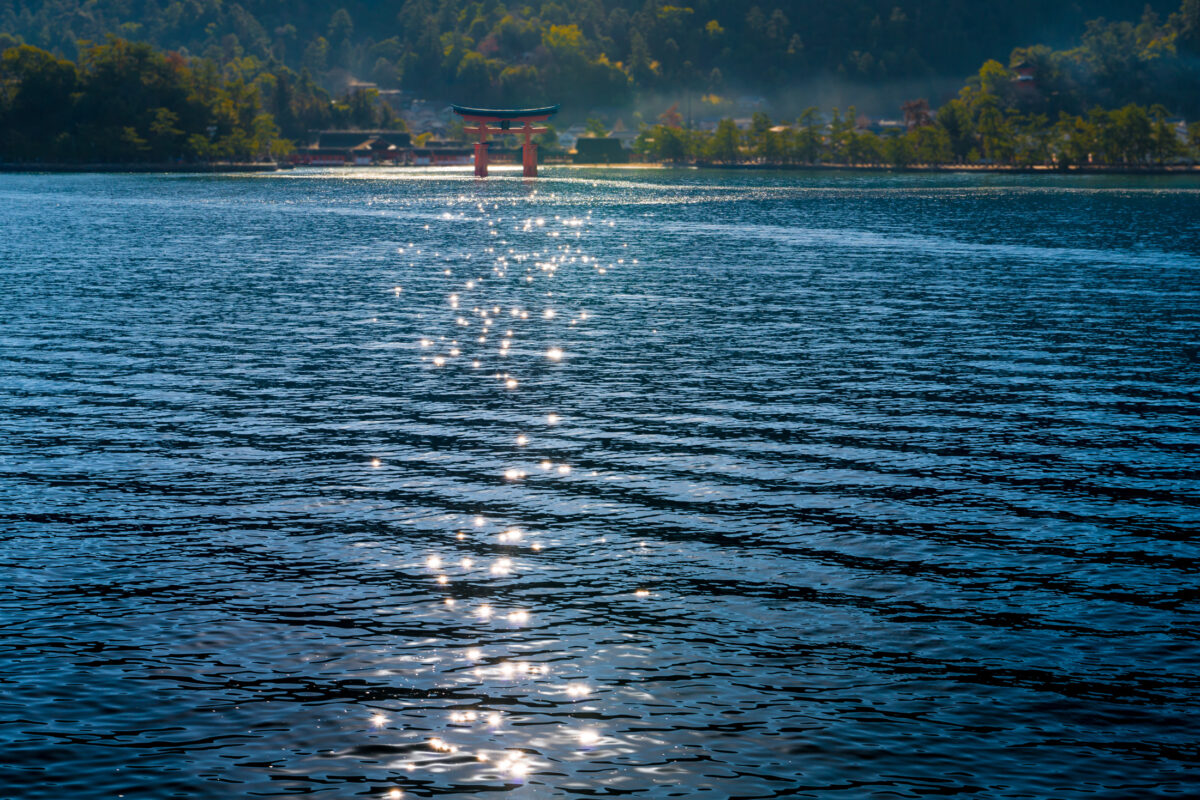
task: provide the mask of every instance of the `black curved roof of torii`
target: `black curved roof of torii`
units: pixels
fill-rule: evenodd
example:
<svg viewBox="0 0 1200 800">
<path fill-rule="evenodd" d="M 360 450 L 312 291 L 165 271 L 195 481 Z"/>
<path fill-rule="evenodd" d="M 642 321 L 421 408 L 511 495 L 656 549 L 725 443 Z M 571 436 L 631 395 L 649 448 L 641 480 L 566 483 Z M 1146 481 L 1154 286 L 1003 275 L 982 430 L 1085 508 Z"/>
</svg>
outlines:
<svg viewBox="0 0 1200 800">
<path fill-rule="evenodd" d="M 545 116 L 555 114 L 561 106 L 557 104 L 552 106 L 536 108 L 514 109 L 491 109 L 467 107 L 458 105 L 452 105 L 453 112 L 465 116 L 493 117 L 511 119 L 539 116 Z"/>
</svg>

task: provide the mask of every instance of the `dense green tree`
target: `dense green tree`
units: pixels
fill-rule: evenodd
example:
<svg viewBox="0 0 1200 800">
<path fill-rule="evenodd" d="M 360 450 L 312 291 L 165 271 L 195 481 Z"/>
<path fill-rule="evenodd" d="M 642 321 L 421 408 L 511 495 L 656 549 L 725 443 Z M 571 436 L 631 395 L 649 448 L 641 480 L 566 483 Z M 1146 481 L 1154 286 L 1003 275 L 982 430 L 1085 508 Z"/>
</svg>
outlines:
<svg viewBox="0 0 1200 800">
<path fill-rule="evenodd" d="M 753 151 L 755 156 L 767 163 L 778 163 L 782 161 L 785 151 L 781 134 L 769 129 L 758 136 Z"/>
<path fill-rule="evenodd" d="M 344 8 L 339 8 L 332 14 L 327 31 L 327 38 L 332 54 L 334 65 L 345 69 L 351 69 L 354 65 L 354 45 L 353 40 L 354 26 L 349 12 Z"/>
<path fill-rule="evenodd" d="M 721 119 L 708 146 L 707 157 L 716 161 L 730 163 L 737 161 L 740 155 L 740 135 L 733 119 Z"/>
<path fill-rule="evenodd" d="M 663 124 L 644 129 L 640 134 L 634 144 L 634 151 L 655 161 L 678 162 L 685 160 L 690 155 L 695 156 L 694 152 L 689 151 L 686 135 L 682 129 Z"/>
<path fill-rule="evenodd" d="M 899 167 L 906 167 L 913 163 L 917 157 L 910 137 L 893 129 L 883 141 L 884 158 L 887 163 Z"/>
<path fill-rule="evenodd" d="M 979 148 L 984 158 L 993 163 L 1004 163 L 1012 155 L 1014 148 L 1011 129 L 996 97 L 989 94 L 982 94 L 977 103 L 978 108 L 976 126 L 978 132 Z"/>
<path fill-rule="evenodd" d="M 945 131 L 953 159 L 959 162 L 963 162 L 974 145 L 974 124 L 968 104 L 962 98 L 956 98 L 946 103 L 936 114 L 936 124 Z"/>
<path fill-rule="evenodd" d="M 798 121 L 799 128 L 796 139 L 795 155 L 798 160 L 809 164 L 818 163 L 821 159 L 823 138 L 818 120 L 819 110 L 815 107 L 809 107 L 803 111 Z"/>
<path fill-rule="evenodd" d="M 460 88 L 462 101 L 470 103 L 484 103 L 491 94 L 492 77 L 487 60 L 479 52 L 469 51 L 464 53 L 456 68 L 456 85 Z"/>
<path fill-rule="evenodd" d="M 848 108 L 843 126 L 844 148 L 844 158 L 846 163 L 853 164 L 862 164 L 866 162 L 863 134 L 858 130 L 858 113 L 856 107 L 852 106 Z"/>
<path fill-rule="evenodd" d="M 323 74 L 327 68 L 329 60 L 329 43 L 323 36 L 316 36 L 309 44 L 303 54 L 302 67 L 312 74 Z"/>
<path fill-rule="evenodd" d="M 1171 20 L 1172 26 L 1177 32 L 1178 40 L 1178 46 L 1188 55 L 1200 55 L 1200 0 L 1183 0 L 1180 10 Z"/>
<path fill-rule="evenodd" d="M 1132 104 L 1108 113 L 1109 123 L 1108 129 L 1113 151 L 1123 164 L 1135 164 L 1147 161 L 1153 151 L 1152 123 L 1146 109 Z"/>
<path fill-rule="evenodd" d="M 505 106 L 516 107 L 536 105 L 538 100 L 542 97 L 541 87 L 541 78 L 539 70 L 533 65 L 508 66 L 501 73 L 499 77 L 499 86 L 500 102 Z"/>
<path fill-rule="evenodd" d="M 280 150 L 280 142 L 328 126 L 376 127 L 399 124 L 373 89 L 334 98 L 322 88 L 359 76 L 428 96 L 520 106 L 562 101 L 575 120 L 592 108 L 610 119 L 640 91 L 680 100 L 708 92 L 701 104 L 707 119 L 737 113 L 735 98 L 712 98 L 734 86 L 765 94 L 783 114 L 794 109 L 773 86 L 795 86 L 818 74 L 875 80 L 924 75 L 1010 51 L 1008 60 L 987 58 L 960 93 L 936 110 L 917 100 L 902 108 L 908 130 L 881 138 L 863 127 L 856 111 L 805 109 L 795 126 L 773 127 L 767 113 L 757 113 L 744 134 L 726 119 L 711 133 L 687 127 L 677 105 L 639 139 L 641 152 L 658 159 L 859 164 L 966 163 L 1036 166 L 1169 164 L 1198 146 L 1181 140 L 1169 113 L 1200 115 L 1200 0 L 1157 0 L 1138 18 L 1142 0 L 1100 0 L 1087 4 L 1098 20 L 1030 0 L 965 4 L 963 0 L 863 0 L 841 5 L 804 0 L 771 0 L 748 6 L 719 0 L 687 5 L 627 0 L 505 4 L 496 0 L 405 0 L 397 4 L 314 0 L 302 15 L 267 0 L 154 4 L 135 0 L 56 0 L 54 4 L 0 5 L 0 123 L 0 157 L 80 160 L 248 157 Z M 1059 14 L 1078 45 L 1061 51 L 1009 37 L 1015 48 L 995 46 L 1000 31 L 1033 30 L 1032 21 Z M 112 29 L 142 41 L 106 41 Z M 179 48 L 165 55 L 146 46 L 151 42 Z M 58 52 L 22 45 L 21 37 Z"/>
<path fill-rule="evenodd" d="M 877 134 L 871 131 L 865 131 L 858 135 L 856 143 L 860 163 L 875 165 L 886 163 L 885 150 L 885 143 Z"/>
<path fill-rule="evenodd" d="M 643 129 L 635 149 L 647 159 L 674 162 L 689 160 L 729 163 L 753 161 L 782 165 L 791 162 L 844 165 L 933 166 L 962 163 L 1021 168 L 1071 168 L 1083 166 L 1139 166 L 1169 163 L 1182 156 L 1200 157 L 1196 144 L 1200 123 L 1191 128 L 1186 146 L 1163 106 L 1147 110 L 1133 104 L 1114 111 L 1094 109 L 1085 117 L 1063 113 L 1053 125 L 1045 114 L 1022 114 L 1004 110 L 994 96 L 976 93 L 972 97 L 979 119 L 969 132 L 962 133 L 963 156 L 956 153 L 950 129 L 939 121 L 907 131 L 892 128 L 885 138 L 854 125 L 855 113 L 853 106 L 844 114 L 834 108 L 823 125 L 817 108 L 808 109 L 796 125 L 771 127 L 769 117 L 753 118 L 745 133 L 740 133 L 732 119 L 722 119 L 712 133 L 679 128 L 665 123 Z"/>
<path fill-rule="evenodd" d="M 1046 115 L 1030 115 L 1014 117 L 1010 123 L 1014 131 L 1012 162 L 1020 166 L 1048 165 L 1052 159 L 1052 143 L 1054 131 Z"/>
<path fill-rule="evenodd" d="M 117 162 L 212 158 L 243 159 L 266 156 L 286 148 L 275 120 L 263 107 L 259 87 L 238 76 L 223 80 L 215 64 L 202 61 L 193 65 L 177 54 L 162 54 L 147 45 L 112 39 L 84 50 L 77 65 L 27 45 L 7 48 L 0 56 L 0 159 L 18 161 Z"/>
<path fill-rule="evenodd" d="M 38 157 L 71 157 L 75 142 L 59 138 L 72 124 L 72 110 L 80 78 L 74 64 L 31 46 L 23 45 L 6 49 L 0 56 L 0 155 L 17 160 Z"/>
<path fill-rule="evenodd" d="M 913 140 L 913 150 L 917 161 L 924 164 L 945 164 L 954 161 L 954 155 L 950 135 L 944 127 L 935 125 L 926 125 L 917 128 L 909 134 Z"/>
<path fill-rule="evenodd" d="M 832 109 L 832 120 L 829 127 L 829 152 L 830 160 L 836 163 L 846 163 L 848 151 L 854 136 L 854 121 L 850 119 L 844 119 L 839 108 Z"/>
<path fill-rule="evenodd" d="M 109 32 L 220 63 L 255 58 L 266 71 L 307 69 L 315 82 L 343 86 L 347 73 L 437 98 L 484 90 L 535 95 L 531 102 L 559 100 L 579 110 L 627 102 L 634 92 L 679 92 L 730 85 L 785 101 L 795 86 L 834 75 L 856 82 L 964 74 L 979 63 L 981 53 L 995 57 L 1010 52 L 1036 65 L 1036 84 L 1015 90 L 1009 63 L 991 60 L 981 72 L 976 89 L 1026 113 L 1081 113 L 1090 107 L 1163 102 L 1179 114 L 1200 111 L 1200 0 L 1150 0 L 1153 9 L 1138 19 L 1146 0 L 1091 0 L 1087 3 L 1047 3 L 1042 0 L 860 0 L 840 4 L 809 0 L 761 0 L 752 4 L 722 0 L 685 4 L 640 0 L 586 0 L 573 4 L 543 0 L 522 4 L 477 0 L 402 0 L 376 4 L 363 0 L 312 0 L 301 7 L 275 0 L 241 0 L 235 4 L 207 0 L 58 0 L 0 4 L 0 29 L 58 55 L 78 59 L 81 40 L 102 41 Z M 1079 41 L 1078 47 L 1059 52 L 1028 46 L 1042 34 L 1054 41 Z M 947 127 L 956 156 L 965 157 L 954 131 Z M 524 67 L 538 70 L 518 76 L 508 71 Z M 1085 22 L 1087 15 L 1117 20 Z"/>
<path fill-rule="evenodd" d="M 1073 116 L 1062 112 L 1054 130 L 1060 165 L 1067 167 L 1087 165 L 1099 148 L 1099 139 L 1097 127 L 1091 120 L 1078 116 Z"/>
<path fill-rule="evenodd" d="M 1175 128 L 1167 119 L 1169 115 L 1165 107 L 1161 105 L 1155 105 L 1149 110 L 1153 120 L 1151 136 L 1151 149 L 1154 161 L 1160 164 L 1166 163 L 1181 155 L 1183 148 Z"/>
</svg>

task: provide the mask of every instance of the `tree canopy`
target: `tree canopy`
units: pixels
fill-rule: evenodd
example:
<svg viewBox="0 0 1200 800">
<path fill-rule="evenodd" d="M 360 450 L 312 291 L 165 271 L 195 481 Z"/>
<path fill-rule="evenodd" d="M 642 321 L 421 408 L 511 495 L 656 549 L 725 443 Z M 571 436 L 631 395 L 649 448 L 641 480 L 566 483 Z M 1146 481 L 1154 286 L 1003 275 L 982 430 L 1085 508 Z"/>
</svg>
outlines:
<svg viewBox="0 0 1200 800">
<path fill-rule="evenodd" d="M 309 4 L 304 15 L 278 2 L 203 0 L 159 4 L 153 0 L 0 2 L 0 159 L 82 162 L 238 159 L 280 154 L 317 128 L 403 126 L 375 88 L 349 79 L 367 73 L 384 86 L 402 86 L 427 97 L 452 94 L 461 101 L 529 106 L 552 96 L 576 111 L 622 107 L 641 92 L 661 97 L 696 88 L 706 117 L 729 105 L 716 90 L 734 79 L 767 92 L 782 90 L 806 74 L 852 74 L 856 62 L 859 77 L 921 73 L 949 67 L 957 43 L 935 37 L 968 30 L 976 42 L 1001 42 L 1021 15 L 1066 25 L 1080 16 L 1061 4 L 930 1 L 895 4 L 863 0 L 834 4 L 799 1 L 747 8 L 721 0 L 698 0 L 690 6 L 598 0 L 508 7 L 498 0 L 407 0 L 381 3 Z M 710 132 L 687 129 L 677 102 L 642 132 L 637 147 L 648 156 L 670 161 L 940 164 L 1164 164 L 1194 149 L 1197 128 L 1184 128 L 1171 117 L 1200 115 L 1200 0 L 1183 0 L 1163 13 L 1146 4 L 1137 21 L 1088 20 L 1073 46 L 1021 45 L 975 69 L 957 96 L 895 102 L 905 128 L 882 135 L 865 129 L 855 108 L 826 115 L 810 107 L 780 129 L 761 111 L 743 132 L 729 119 Z M 601 112 L 587 124 L 591 135 L 603 134 L 612 116 Z M 335 99 L 324 87 L 340 75 L 351 89 Z M 1089 3 L 1089 8 L 1124 9 L 1128 2 Z M 178 44 L 164 53 L 149 42 Z M 841 46 L 858 45 L 849 62 Z M 103 34 L 111 27 L 129 38 Z"/>
<path fill-rule="evenodd" d="M 284 65 L 330 88 L 349 75 L 426 96 L 521 104 L 553 99 L 595 107 L 625 105 L 635 94 L 694 89 L 698 91 L 747 91 L 769 96 L 813 77 L 870 83 L 935 75 L 961 76 L 978 67 L 979 53 L 998 55 L 1035 41 L 1066 43 L 1085 37 L 1087 67 L 1121 93 L 1123 85 L 1141 80 L 1147 63 L 1155 67 L 1197 47 L 1197 0 L 1151 0 L 1094 0 L 1084 3 L 1047 3 L 1042 0 L 755 0 L 579 0 L 504 4 L 499 0 L 317 0 L 300 4 L 263 0 L 55 0 L 0 0 L 0 30 L 68 58 L 82 57 L 78 41 L 102 41 L 106 33 L 226 64 L 250 58 L 271 70 Z M 1143 22 L 1114 27 L 1101 21 L 1084 25 L 1092 17 L 1133 19 L 1147 7 Z M 1149 30 L 1169 24 L 1165 35 Z"/>
<path fill-rule="evenodd" d="M 160 52 L 149 45 L 110 37 L 103 43 L 81 47 L 77 63 L 0 35 L 0 160 L 89 163 L 154 161 L 242 160 L 277 156 L 289 151 L 294 140 L 306 141 L 311 130 L 326 127 L 398 127 L 402 125 L 371 89 L 358 89 L 334 101 L 307 73 L 299 74 L 281 65 L 269 70 L 254 58 L 220 64 L 208 59 L 189 59 L 176 52 Z"/>
</svg>

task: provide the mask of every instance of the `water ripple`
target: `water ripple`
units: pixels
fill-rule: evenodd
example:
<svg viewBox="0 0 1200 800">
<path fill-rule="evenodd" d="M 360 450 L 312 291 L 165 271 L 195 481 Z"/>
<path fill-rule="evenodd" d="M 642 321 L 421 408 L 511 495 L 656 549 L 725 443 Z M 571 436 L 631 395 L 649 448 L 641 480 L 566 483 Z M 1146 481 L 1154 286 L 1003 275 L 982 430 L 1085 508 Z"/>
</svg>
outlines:
<svg viewBox="0 0 1200 800">
<path fill-rule="evenodd" d="M 3 176 L 0 251 L 0 527 L 6 591 L 0 598 L 0 786 L 12 797 L 476 796 L 499 791 L 542 797 L 1137 797 L 1196 794 L 1197 600 L 1200 446 L 1200 191 L 1192 180 L 1151 178 L 595 172 L 551 169 L 535 184 L 503 172 L 483 184 L 458 171 L 302 171 L 274 176 Z"/>
</svg>

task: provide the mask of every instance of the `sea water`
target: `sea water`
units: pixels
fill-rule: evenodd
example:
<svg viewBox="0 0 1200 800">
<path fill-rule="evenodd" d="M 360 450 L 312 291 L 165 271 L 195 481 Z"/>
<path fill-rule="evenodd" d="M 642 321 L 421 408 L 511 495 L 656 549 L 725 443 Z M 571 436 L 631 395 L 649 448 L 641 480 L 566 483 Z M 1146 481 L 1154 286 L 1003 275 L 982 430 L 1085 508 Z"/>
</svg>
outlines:
<svg viewBox="0 0 1200 800">
<path fill-rule="evenodd" d="M 1197 758 L 1200 480 L 1200 180 L 1177 178 L 946 176 L 548 169 L 534 182 L 504 171 L 478 182 L 464 170 L 331 170 L 244 176 L 0 175 L 0 796 L 7 798 L 466 797 L 907 798 L 1127 798 L 1200 792 Z"/>
</svg>

